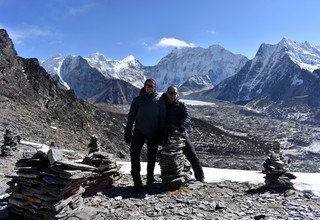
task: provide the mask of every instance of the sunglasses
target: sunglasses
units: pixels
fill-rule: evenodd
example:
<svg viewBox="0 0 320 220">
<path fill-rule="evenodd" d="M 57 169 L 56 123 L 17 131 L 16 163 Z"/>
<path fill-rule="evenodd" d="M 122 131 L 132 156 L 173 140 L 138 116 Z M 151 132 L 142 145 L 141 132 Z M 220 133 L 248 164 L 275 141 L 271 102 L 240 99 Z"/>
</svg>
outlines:
<svg viewBox="0 0 320 220">
<path fill-rule="evenodd" d="M 178 93 L 177 92 L 169 91 L 168 94 L 173 95 L 177 95 Z"/>
<path fill-rule="evenodd" d="M 149 88 L 154 88 L 155 86 L 151 84 L 146 84 L 146 87 Z"/>
</svg>

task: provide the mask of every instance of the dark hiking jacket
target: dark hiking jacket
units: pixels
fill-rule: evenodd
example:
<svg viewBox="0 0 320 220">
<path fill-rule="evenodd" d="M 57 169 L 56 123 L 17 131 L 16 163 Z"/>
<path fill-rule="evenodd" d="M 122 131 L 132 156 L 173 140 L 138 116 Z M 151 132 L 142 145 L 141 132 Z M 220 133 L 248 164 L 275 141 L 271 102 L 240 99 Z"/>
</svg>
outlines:
<svg viewBox="0 0 320 220">
<path fill-rule="evenodd" d="M 159 113 L 165 109 L 161 110 L 158 104 L 159 97 L 158 93 L 154 92 L 153 94 L 149 95 L 146 93 L 144 88 L 141 88 L 139 96 L 135 97 L 132 102 L 130 108 L 127 121 L 126 128 L 125 128 L 127 132 L 131 132 L 134 122 L 135 124 L 134 129 L 134 133 L 140 133 L 149 137 L 154 137 L 158 136 L 160 129 L 160 124 L 159 126 L 160 119 L 160 115 L 164 115 L 162 114 Z"/>
<path fill-rule="evenodd" d="M 161 105 L 165 105 L 165 116 L 162 116 L 164 122 L 160 122 L 160 124 L 164 124 L 164 126 L 171 125 L 178 127 L 180 132 L 185 132 L 185 130 L 189 128 L 191 124 L 191 120 L 189 115 L 188 110 L 184 102 L 180 101 L 178 97 L 173 103 L 169 103 L 168 100 L 166 93 L 163 93 L 160 99 L 159 104 Z"/>
</svg>

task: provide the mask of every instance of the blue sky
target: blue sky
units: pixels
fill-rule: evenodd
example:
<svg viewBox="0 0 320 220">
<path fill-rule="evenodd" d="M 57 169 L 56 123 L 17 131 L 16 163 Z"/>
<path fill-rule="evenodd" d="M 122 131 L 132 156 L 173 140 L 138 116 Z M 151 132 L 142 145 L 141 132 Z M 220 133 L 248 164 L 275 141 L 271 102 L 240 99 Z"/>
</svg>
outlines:
<svg viewBox="0 0 320 220">
<path fill-rule="evenodd" d="M 26 57 L 35 57 L 40 60 L 44 60 L 56 54 L 65 55 L 79 55 L 86 57 L 98 51 L 102 53 L 109 59 L 120 60 L 131 54 L 139 60 L 145 66 L 157 64 L 160 60 L 175 47 L 196 46 L 206 48 L 214 44 L 218 44 L 236 54 L 242 54 L 252 59 L 262 43 L 276 44 L 284 37 L 300 42 L 307 41 L 313 45 L 320 46 L 320 0 L 314 0 L 44 0 L 0 0 L 0 27 L 7 30 L 14 43 L 19 56 Z"/>
</svg>

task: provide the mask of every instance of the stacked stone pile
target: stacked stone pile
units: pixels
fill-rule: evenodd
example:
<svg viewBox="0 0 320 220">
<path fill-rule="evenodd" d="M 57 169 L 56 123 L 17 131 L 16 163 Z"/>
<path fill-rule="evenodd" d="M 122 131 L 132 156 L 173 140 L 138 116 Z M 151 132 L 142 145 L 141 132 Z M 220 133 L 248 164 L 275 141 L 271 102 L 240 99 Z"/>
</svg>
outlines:
<svg viewBox="0 0 320 220">
<path fill-rule="evenodd" d="M 104 176 L 106 176 L 114 178 L 118 177 L 120 175 L 119 171 L 119 167 L 118 167 L 115 159 L 114 158 L 113 154 L 108 153 L 104 152 L 95 152 L 88 155 L 87 155 L 83 161 L 84 164 L 87 164 L 96 167 L 100 173 Z"/>
<path fill-rule="evenodd" d="M 186 159 L 182 149 L 185 145 L 185 140 L 182 136 L 178 131 L 175 131 L 171 134 L 169 134 L 168 138 L 165 142 L 162 147 L 159 151 L 160 159 L 161 176 L 162 180 L 163 188 L 167 190 L 173 190 L 177 189 L 183 185 L 183 184 L 191 179 L 190 166 Z"/>
<path fill-rule="evenodd" d="M 6 129 L 4 136 L 3 146 L 2 144 L 1 149 L 1 155 L 6 156 L 13 156 L 13 153 L 16 149 L 16 145 L 17 145 L 16 141 L 15 141 L 11 131 L 8 129 Z M 19 135 L 17 138 L 18 142 L 20 139 Z"/>
<path fill-rule="evenodd" d="M 89 150 L 89 154 L 91 154 L 91 153 L 100 151 L 100 148 L 97 137 L 95 136 L 91 136 L 90 143 L 88 145 Z"/>
<path fill-rule="evenodd" d="M 102 175 L 99 171 L 99 168 L 85 164 L 69 161 L 64 159 L 61 151 L 55 149 L 51 149 L 46 153 L 39 151 L 34 154 L 24 154 L 24 158 L 17 161 L 16 166 L 17 177 L 16 180 L 16 186 L 11 188 L 12 193 L 9 199 L 10 211 L 15 215 L 22 216 L 26 219 L 64 219 L 72 215 L 75 211 L 83 202 L 84 193 L 90 190 L 95 183 L 102 183 L 105 188 L 112 188 L 112 179 L 106 179 L 107 172 L 108 168 L 103 169 L 104 173 Z M 112 170 L 116 169 L 113 163 Z"/>
<path fill-rule="evenodd" d="M 101 178 L 90 179 L 88 183 L 88 187 L 86 190 L 86 195 L 90 196 L 95 194 L 99 191 L 103 191 L 113 185 L 113 183 L 121 178 L 122 176 L 119 171 L 121 167 L 118 167 L 115 159 L 114 158 L 113 154 L 97 151 L 99 152 L 95 152 L 88 155 L 84 158 L 83 163 L 92 166 L 96 167 L 99 174 L 101 174 Z"/>
<path fill-rule="evenodd" d="M 263 178 L 265 178 L 265 186 L 268 188 L 273 188 L 292 189 L 293 187 L 293 183 L 289 180 L 297 178 L 291 173 L 287 172 L 288 170 L 288 160 L 284 157 L 282 152 L 280 148 L 280 144 L 278 142 L 273 145 L 273 149 L 269 154 L 266 160 L 263 164 L 264 169 L 262 172 L 267 175 Z"/>
</svg>

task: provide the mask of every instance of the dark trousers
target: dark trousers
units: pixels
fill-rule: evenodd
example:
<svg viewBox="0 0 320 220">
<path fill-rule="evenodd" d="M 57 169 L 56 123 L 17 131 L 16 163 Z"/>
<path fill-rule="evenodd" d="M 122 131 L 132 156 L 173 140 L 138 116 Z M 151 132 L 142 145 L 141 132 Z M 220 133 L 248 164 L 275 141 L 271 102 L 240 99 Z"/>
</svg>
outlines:
<svg viewBox="0 0 320 220">
<path fill-rule="evenodd" d="M 204 173 L 200 162 L 197 156 L 195 149 L 193 145 L 187 137 L 186 139 L 186 145 L 183 149 L 183 151 L 186 157 L 191 164 L 192 167 L 194 171 L 194 173 L 196 180 L 200 181 L 204 180 Z"/>
<path fill-rule="evenodd" d="M 141 184 L 141 180 L 140 171 L 141 170 L 140 163 L 140 156 L 142 148 L 145 142 L 147 143 L 147 179 L 152 179 L 154 176 L 154 171 L 156 159 L 158 148 L 158 142 L 156 138 L 150 138 L 145 135 L 138 133 L 134 133 L 131 144 L 130 148 L 131 164 L 131 174 L 133 178 L 134 184 Z"/>
</svg>

